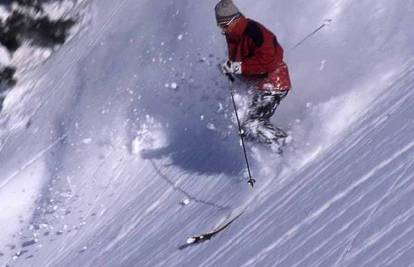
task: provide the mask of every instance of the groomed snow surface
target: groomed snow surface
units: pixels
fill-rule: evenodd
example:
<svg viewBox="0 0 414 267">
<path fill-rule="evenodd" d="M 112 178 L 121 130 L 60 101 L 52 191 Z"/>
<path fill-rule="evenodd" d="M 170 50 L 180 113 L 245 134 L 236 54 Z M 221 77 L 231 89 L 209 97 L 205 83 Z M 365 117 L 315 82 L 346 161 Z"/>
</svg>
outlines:
<svg viewBox="0 0 414 267">
<path fill-rule="evenodd" d="M 294 86 L 273 119 L 276 124 L 289 131 L 293 138 L 282 157 L 272 154 L 268 148 L 248 144 L 248 153 L 257 187 L 251 190 L 246 183 L 246 172 L 228 91 L 229 83 L 218 72 L 216 65 L 225 59 L 225 42 L 215 25 L 214 12 L 215 1 L 119 1 L 102 0 L 78 2 L 83 15 L 79 28 L 65 45 L 44 57 L 38 55 L 43 51 L 19 51 L 11 61 L 22 65 L 18 74 L 19 83 L 6 97 L 0 120 L 0 266 L 23 266 L 414 266 L 414 128 L 412 107 L 414 102 L 414 33 L 412 29 L 413 0 L 288 1 L 235 1 L 245 15 L 261 22 L 276 33 L 284 49 Z M 227 229 L 209 241 L 180 250 L 189 236 L 209 230 L 242 211 L 243 215 Z M 248 94 L 242 84 L 236 83 L 237 101 L 241 113 L 246 110 Z M 295 49 L 294 45 L 329 20 L 328 24 Z"/>
</svg>

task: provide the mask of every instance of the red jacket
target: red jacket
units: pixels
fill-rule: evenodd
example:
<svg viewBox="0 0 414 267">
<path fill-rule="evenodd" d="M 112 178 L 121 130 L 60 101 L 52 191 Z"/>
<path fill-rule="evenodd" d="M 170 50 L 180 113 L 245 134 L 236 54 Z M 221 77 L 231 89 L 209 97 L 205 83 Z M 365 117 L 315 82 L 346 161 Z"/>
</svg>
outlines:
<svg viewBox="0 0 414 267">
<path fill-rule="evenodd" d="M 247 78 L 254 78 L 261 77 L 256 85 L 257 89 L 268 90 L 290 90 L 291 84 L 288 69 L 283 60 L 283 49 L 279 44 L 275 35 L 263 26 L 257 22 L 242 16 L 230 33 L 226 33 L 226 38 L 228 46 L 228 50 L 229 60 L 238 62 L 242 62 L 242 75 Z"/>
</svg>

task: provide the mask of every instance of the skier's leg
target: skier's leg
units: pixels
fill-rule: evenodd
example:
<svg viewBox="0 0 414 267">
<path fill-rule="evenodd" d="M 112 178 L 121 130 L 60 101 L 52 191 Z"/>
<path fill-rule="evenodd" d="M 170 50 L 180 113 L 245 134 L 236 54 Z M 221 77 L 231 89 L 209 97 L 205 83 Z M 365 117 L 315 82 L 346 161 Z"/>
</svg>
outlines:
<svg viewBox="0 0 414 267">
<path fill-rule="evenodd" d="M 275 91 L 277 90 L 269 92 L 264 98 L 263 101 L 264 102 L 263 107 L 263 115 L 262 117 L 269 120 L 274 114 L 282 99 L 286 97 L 288 91 Z"/>
<path fill-rule="evenodd" d="M 268 136 L 273 136 L 271 143 L 275 142 L 279 145 L 283 145 L 285 140 L 288 135 L 281 129 L 277 127 L 270 123 L 270 119 L 274 114 L 282 99 L 286 97 L 288 91 L 272 91 L 272 96 L 273 98 L 271 102 L 269 102 L 268 111 L 265 115 L 267 120 L 264 122 L 264 126 L 268 131 Z"/>
<path fill-rule="evenodd" d="M 278 94 L 271 91 L 256 91 L 253 96 L 251 102 L 249 106 L 249 111 L 247 116 L 247 120 L 252 119 L 269 119 L 274 113 L 281 100 L 284 96 Z"/>
<path fill-rule="evenodd" d="M 252 99 L 251 103 L 249 107 L 249 111 L 246 119 L 242 126 L 243 135 L 245 136 L 247 140 L 254 139 L 262 143 L 271 143 L 281 138 L 286 138 L 287 134 L 282 130 L 273 126 L 269 121 L 276 109 L 282 99 L 287 95 L 287 91 L 257 91 L 254 95 Z"/>
<path fill-rule="evenodd" d="M 241 126 L 242 130 L 242 136 L 248 141 L 258 140 L 257 139 L 257 130 L 261 122 L 260 120 L 263 116 L 263 104 L 264 92 L 262 91 L 254 91 L 253 95 L 248 108 L 248 113 L 245 120 L 244 121 Z"/>
</svg>

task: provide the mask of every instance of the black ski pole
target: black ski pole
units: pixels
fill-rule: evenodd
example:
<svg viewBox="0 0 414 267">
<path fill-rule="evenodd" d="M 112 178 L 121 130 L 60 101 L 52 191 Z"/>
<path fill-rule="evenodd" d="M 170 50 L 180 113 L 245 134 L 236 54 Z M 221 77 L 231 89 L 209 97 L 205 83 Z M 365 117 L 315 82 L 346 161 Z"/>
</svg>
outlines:
<svg viewBox="0 0 414 267">
<path fill-rule="evenodd" d="M 257 180 L 253 179 L 251 174 L 250 167 L 245 146 L 244 139 L 242 133 L 242 131 L 240 121 L 237 110 L 236 104 L 234 99 L 233 84 L 235 80 L 234 76 L 228 73 L 226 73 L 226 75 L 231 83 L 231 85 L 230 92 L 236 117 L 238 125 L 239 133 L 242 145 L 244 156 L 246 163 L 247 168 L 249 177 L 248 184 L 253 188 L 256 181 Z M 219 64 L 219 68 L 221 71 L 221 67 Z"/>
</svg>

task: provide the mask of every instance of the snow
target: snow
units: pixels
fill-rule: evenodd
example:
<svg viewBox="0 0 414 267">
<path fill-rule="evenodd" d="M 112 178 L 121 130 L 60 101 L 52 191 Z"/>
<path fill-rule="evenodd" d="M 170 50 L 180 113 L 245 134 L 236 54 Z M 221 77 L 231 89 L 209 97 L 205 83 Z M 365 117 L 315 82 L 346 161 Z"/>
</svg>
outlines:
<svg viewBox="0 0 414 267">
<path fill-rule="evenodd" d="M 326 64 L 326 60 L 322 60 L 320 64 L 320 66 L 319 70 L 321 71 L 325 69 Z"/>
<path fill-rule="evenodd" d="M 214 124 L 210 122 L 208 124 L 207 122 L 206 128 L 213 131 L 217 129 L 216 128 Z"/>
<path fill-rule="evenodd" d="M 8 240 L 9 238 L 8 234 L 12 232 L 17 232 L 20 228 L 21 221 L 26 221 L 30 219 L 30 212 L 33 208 L 33 202 L 36 197 L 37 192 L 41 186 L 42 176 L 45 168 L 41 163 L 32 165 L 28 164 L 8 177 L 3 177 L 6 178 L 0 185 L 0 198 L 4 200 L 0 202 L 0 226 L 2 230 L 0 234 L 0 244 L 9 244 Z"/>
<path fill-rule="evenodd" d="M 0 6 L 0 19 L 5 20 L 5 18 L 7 18 L 10 12 L 4 7 L 6 6 Z"/>
<path fill-rule="evenodd" d="M 190 204 L 190 199 L 186 198 L 185 198 L 181 200 L 181 204 L 184 206 L 188 206 L 186 205 Z"/>
<path fill-rule="evenodd" d="M 86 138 L 82 140 L 82 144 L 83 143 L 87 145 L 91 143 L 92 142 L 92 138 Z"/>
<path fill-rule="evenodd" d="M 65 0 L 63 1 L 62 1 L 46 3 L 43 5 L 44 12 L 48 14 L 51 19 L 56 19 L 54 20 L 61 18 L 67 14 L 68 10 L 70 10 L 74 7 L 74 3 L 75 4 L 73 0 Z M 77 2 L 79 6 L 83 0 Z"/>
<path fill-rule="evenodd" d="M 268 148 L 249 144 L 247 148 L 253 176 L 257 181 L 254 190 L 247 185 L 247 175 L 227 80 L 219 74 L 216 65 L 224 60 L 226 46 L 214 20 L 214 1 L 155 2 L 102 0 L 97 2 L 79 1 L 59 6 L 49 3 L 51 11 L 77 10 L 86 16 L 70 41 L 59 49 L 33 51 L 24 45 L 11 60 L 20 67 L 19 84 L 7 96 L 0 118 L 0 223 L 0 265 L 25 266 L 408 266 L 414 262 L 413 158 L 414 154 L 412 111 L 414 99 L 414 37 L 411 30 L 413 8 L 408 1 L 289 1 L 236 1 L 243 13 L 258 20 L 275 32 L 284 48 L 294 87 L 279 107 L 273 122 L 289 132 L 290 138 L 282 157 L 270 152 Z M 241 210 L 246 210 L 237 221 L 209 241 L 180 250 L 190 235 L 210 230 Z M 242 119 L 246 115 L 249 94 L 239 82 L 234 85 L 236 103 Z M 329 24 L 294 49 L 295 44 L 323 24 Z"/>
<path fill-rule="evenodd" d="M 0 45 L 0 67 L 2 66 L 6 66 L 10 64 L 10 55 L 6 48 Z"/>
<path fill-rule="evenodd" d="M 172 83 L 171 84 L 171 88 L 175 90 L 176 89 L 178 88 L 178 84 L 174 82 Z"/>
</svg>

